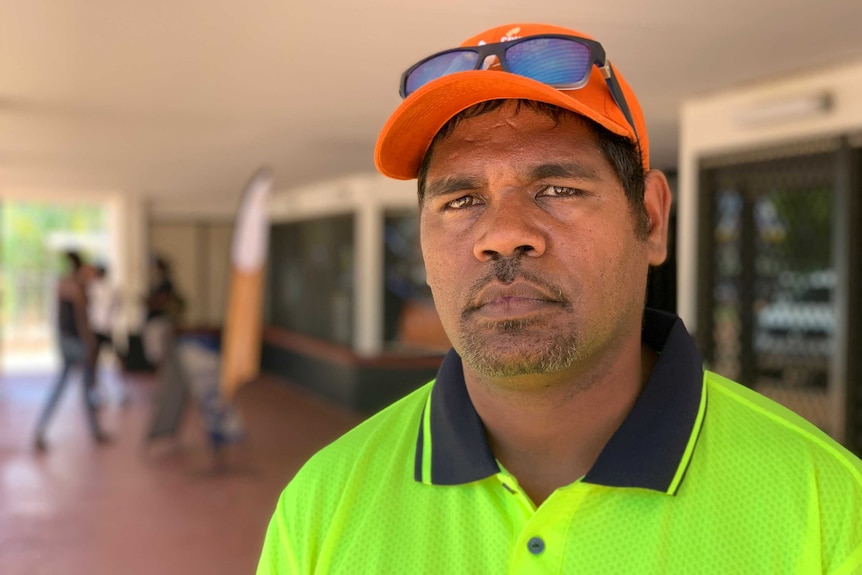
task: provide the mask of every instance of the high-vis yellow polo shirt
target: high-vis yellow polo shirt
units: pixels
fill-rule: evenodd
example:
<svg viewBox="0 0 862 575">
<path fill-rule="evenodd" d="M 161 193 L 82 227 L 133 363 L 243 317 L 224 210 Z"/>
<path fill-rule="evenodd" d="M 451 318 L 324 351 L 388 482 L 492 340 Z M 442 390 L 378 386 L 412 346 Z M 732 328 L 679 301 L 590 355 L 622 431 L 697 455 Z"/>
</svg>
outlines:
<svg viewBox="0 0 862 575">
<path fill-rule="evenodd" d="M 643 340 L 661 356 L 632 411 L 582 479 L 558 489 L 537 508 L 494 458 L 479 418 L 466 392 L 460 358 L 452 351 L 445 358 L 436 380 L 395 403 L 316 454 L 286 487 L 271 520 L 257 574 L 517 574 L 729 574 L 862 573 L 862 462 L 819 430 L 787 410 L 748 389 L 702 369 L 702 360 L 681 321 L 673 315 L 647 310 Z"/>
</svg>

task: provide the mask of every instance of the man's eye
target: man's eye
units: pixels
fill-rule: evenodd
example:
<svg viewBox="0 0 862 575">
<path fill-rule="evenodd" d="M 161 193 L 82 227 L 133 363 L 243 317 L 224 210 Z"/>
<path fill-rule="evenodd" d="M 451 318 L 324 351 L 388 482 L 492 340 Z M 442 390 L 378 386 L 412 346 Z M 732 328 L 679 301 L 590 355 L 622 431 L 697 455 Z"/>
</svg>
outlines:
<svg viewBox="0 0 862 575">
<path fill-rule="evenodd" d="M 542 196 L 558 197 L 573 196 L 579 196 L 584 195 L 584 191 L 577 189 L 568 187 L 549 185 L 543 187 L 540 191 L 539 195 Z"/>
<path fill-rule="evenodd" d="M 444 205 L 445 209 L 459 209 L 471 206 L 476 204 L 476 199 L 472 196 L 464 196 L 448 202 Z"/>
</svg>

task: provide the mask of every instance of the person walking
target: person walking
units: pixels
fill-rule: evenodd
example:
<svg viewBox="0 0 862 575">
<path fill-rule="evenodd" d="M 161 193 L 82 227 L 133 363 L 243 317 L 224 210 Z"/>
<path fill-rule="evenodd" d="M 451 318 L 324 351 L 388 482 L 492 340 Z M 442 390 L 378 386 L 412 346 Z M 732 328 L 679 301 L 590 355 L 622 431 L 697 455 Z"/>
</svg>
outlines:
<svg viewBox="0 0 862 575">
<path fill-rule="evenodd" d="M 73 369 L 81 369 L 83 377 L 82 394 L 89 429 L 92 437 L 99 444 L 107 442 L 109 438 L 100 425 L 96 406 L 92 393 L 95 383 L 95 358 L 98 351 L 97 340 L 89 324 L 87 307 L 88 303 L 86 287 L 92 272 L 76 251 L 65 252 L 65 258 L 68 268 L 67 272 L 58 282 L 56 295 L 57 301 L 57 339 L 62 361 L 61 371 L 43 407 L 36 426 L 34 440 L 34 448 L 42 452 L 47 449 L 46 432 L 51 419 L 67 385 Z"/>
</svg>

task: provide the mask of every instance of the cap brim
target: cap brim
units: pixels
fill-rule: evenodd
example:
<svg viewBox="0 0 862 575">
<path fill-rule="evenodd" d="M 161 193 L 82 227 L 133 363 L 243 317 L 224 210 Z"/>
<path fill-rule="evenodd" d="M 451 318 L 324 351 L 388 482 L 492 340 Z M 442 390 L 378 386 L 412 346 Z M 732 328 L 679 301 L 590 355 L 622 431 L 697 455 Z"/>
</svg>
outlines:
<svg viewBox="0 0 862 575">
<path fill-rule="evenodd" d="M 456 114 L 478 103 L 500 99 L 525 99 L 551 104 L 589 118 L 614 133 L 636 141 L 636 137 L 619 109 L 608 96 L 596 94 L 596 86 L 587 86 L 579 90 L 562 91 L 528 78 L 506 72 L 486 71 L 468 71 L 448 75 L 424 86 L 402 102 L 385 124 L 379 135 L 375 151 L 375 165 L 382 174 L 395 179 L 415 179 L 423 158 L 437 132 Z"/>
</svg>

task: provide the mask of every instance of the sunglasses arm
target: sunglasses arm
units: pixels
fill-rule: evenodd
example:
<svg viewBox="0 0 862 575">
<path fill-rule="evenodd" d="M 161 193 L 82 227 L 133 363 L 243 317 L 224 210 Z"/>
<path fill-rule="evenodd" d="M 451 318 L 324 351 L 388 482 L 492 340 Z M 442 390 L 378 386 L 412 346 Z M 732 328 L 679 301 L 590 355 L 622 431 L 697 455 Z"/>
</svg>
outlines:
<svg viewBox="0 0 862 575">
<path fill-rule="evenodd" d="M 614 99 L 626 118 L 633 130 L 636 138 L 639 139 L 634 121 L 625 98 L 618 82 L 613 72 L 610 62 L 606 60 L 605 65 L 598 67 L 603 76 Z"/>
<path fill-rule="evenodd" d="M 606 61 L 605 65 L 598 67 L 603 76 L 605 80 L 609 80 L 613 77 L 613 73 L 609 61 Z"/>
</svg>

